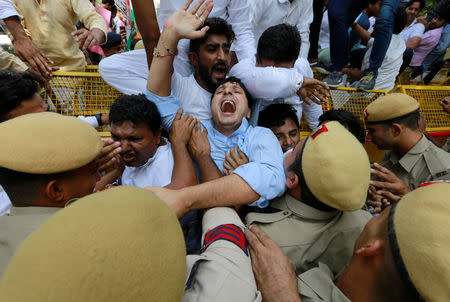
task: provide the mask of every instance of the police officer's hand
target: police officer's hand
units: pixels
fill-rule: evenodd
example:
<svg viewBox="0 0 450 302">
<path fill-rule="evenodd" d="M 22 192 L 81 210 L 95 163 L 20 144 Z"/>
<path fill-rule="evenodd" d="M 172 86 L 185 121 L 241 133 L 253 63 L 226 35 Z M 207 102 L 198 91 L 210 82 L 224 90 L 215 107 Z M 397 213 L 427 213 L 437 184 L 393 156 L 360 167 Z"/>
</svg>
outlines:
<svg viewBox="0 0 450 302">
<path fill-rule="evenodd" d="M 202 132 L 200 121 L 197 120 L 192 130 L 192 134 L 189 141 L 189 151 L 192 157 L 199 163 L 204 157 L 210 157 L 210 144 L 207 135 L 207 130 L 204 128 Z"/>
<path fill-rule="evenodd" d="M 374 180 L 370 181 L 370 184 L 376 187 L 380 188 L 385 191 L 389 191 L 393 194 L 385 194 L 386 199 L 387 197 L 391 202 L 395 202 L 398 198 L 396 199 L 392 199 L 394 198 L 403 196 L 409 192 L 410 192 L 410 188 L 390 170 L 376 163 L 374 163 L 372 167 L 371 172 L 372 176 L 378 177 L 382 181 L 376 181 Z"/>
<path fill-rule="evenodd" d="M 319 104 L 325 103 L 330 96 L 329 92 L 328 92 L 330 88 L 323 82 L 316 79 L 310 78 L 304 78 L 303 81 L 302 86 L 297 92 L 297 94 L 303 101 L 309 105 L 313 102 Z"/>
<path fill-rule="evenodd" d="M 276 301 L 277 302 L 288 302 L 301 301 L 298 292 L 297 280 L 293 265 L 280 248 L 274 241 L 270 239 L 268 235 L 256 226 L 252 226 L 245 230 L 245 234 L 249 244 L 249 248 L 251 256 L 252 266 L 258 288 L 261 292 L 263 297 L 263 301 L 268 302 Z"/>
<path fill-rule="evenodd" d="M 241 151 L 239 147 L 232 147 L 225 155 L 225 159 L 223 163 L 224 169 L 223 171 L 224 175 L 230 175 L 232 171 L 233 171 L 240 166 L 248 163 L 250 161 L 249 160 L 245 153 Z"/>
<path fill-rule="evenodd" d="M 372 208 L 370 211 L 371 214 L 374 214 L 381 213 L 382 209 L 382 197 L 381 195 L 377 193 L 376 188 L 372 185 L 370 185 L 369 188 L 368 194 L 368 198 L 366 202 L 368 205 L 372 207 Z"/>
<path fill-rule="evenodd" d="M 173 122 L 171 132 L 170 130 L 169 139 L 172 144 L 180 143 L 186 146 L 191 137 L 192 131 L 195 125 L 196 119 L 191 116 L 186 114 L 182 117 L 183 109 L 179 108 Z"/>
<path fill-rule="evenodd" d="M 103 140 L 103 147 L 98 157 L 99 168 L 98 169 L 100 173 L 104 172 L 106 170 L 111 168 L 115 168 L 115 165 L 118 164 L 118 156 L 117 156 L 121 151 L 120 142 L 115 142 L 114 140 L 110 139 L 105 139 L 107 140 Z"/>
</svg>

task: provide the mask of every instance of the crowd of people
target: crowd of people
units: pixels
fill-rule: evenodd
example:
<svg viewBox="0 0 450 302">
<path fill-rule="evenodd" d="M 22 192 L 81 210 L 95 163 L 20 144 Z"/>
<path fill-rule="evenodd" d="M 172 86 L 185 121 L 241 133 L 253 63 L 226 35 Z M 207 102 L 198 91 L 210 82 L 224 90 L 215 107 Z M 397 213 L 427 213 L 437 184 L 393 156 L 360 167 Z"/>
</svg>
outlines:
<svg viewBox="0 0 450 302">
<path fill-rule="evenodd" d="M 330 98 L 329 87 L 343 85 L 345 76 L 359 89 L 392 89 L 399 73 L 409 67 L 413 77 L 425 72 L 430 81 L 442 66 L 450 35 L 447 24 L 450 4 L 443 0 L 424 17 L 419 17 L 425 2 L 414 0 L 402 4 L 400 0 L 306 0 L 163 0 L 157 12 L 152 1 L 133 0 L 134 14 L 142 39 L 124 53 L 124 20 L 111 0 L 96 1 L 0 0 L 0 15 L 14 40 L 14 54 L 0 52 L 0 132 L 3 141 L 0 156 L 0 301 L 422 301 L 446 301 L 450 296 L 450 242 L 450 137 L 443 145 L 426 133 L 426 120 L 416 99 L 403 93 L 391 93 L 377 98 L 364 109 L 364 123 L 345 109 L 322 112 L 322 104 Z M 103 80 L 124 94 L 115 100 L 107 114 L 72 117 L 49 111 L 49 104 L 40 97 L 40 89 L 53 89 L 48 82 L 54 70 L 83 71 L 87 63 L 98 63 Z M 386 152 L 381 163 L 371 163 L 363 144 L 367 139 Z M 300 139 L 300 121 L 303 115 L 313 132 L 307 138 Z M 101 140 L 96 127 L 108 124 L 112 139 Z M 439 102 L 445 115 L 450 116 L 450 95 Z M 329 75 L 322 81 L 313 78 L 313 65 Z"/>
</svg>

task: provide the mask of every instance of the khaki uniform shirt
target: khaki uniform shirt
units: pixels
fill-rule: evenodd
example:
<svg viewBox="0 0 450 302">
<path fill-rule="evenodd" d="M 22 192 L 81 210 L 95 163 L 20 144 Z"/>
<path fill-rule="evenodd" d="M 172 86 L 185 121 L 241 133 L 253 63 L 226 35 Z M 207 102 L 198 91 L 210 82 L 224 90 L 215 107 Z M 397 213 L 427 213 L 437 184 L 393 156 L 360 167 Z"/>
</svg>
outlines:
<svg viewBox="0 0 450 302">
<path fill-rule="evenodd" d="M 328 302 L 351 302 L 340 290 L 334 283 L 335 279 L 334 275 L 335 276 L 327 266 L 321 263 L 320 262 L 319 266 L 304 273 L 298 276 L 298 287 L 301 298 L 303 302 L 317 302 L 321 301 Z"/>
<path fill-rule="evenodd" d="M 442 148 L 444 151 L 449 152 L 450 152 L 450 138 L 448 138 L 446 142 Z"/>
<path fill-rule="evenodd" d="M 16 207 L 12 206 L 9 215 L 1 216 L 0 219 L 0 279 L 15 251 L 27 236 L 35 230 L 44 222 L 60 209 L 56 207 Z"/>
<path fill-rule="evenodd" d="M 16 72 L 23 72 L 27 70 L 28 66 L 16 56 L 0 49 L 0 69 L 8 70 Z"/>
<path fill-rule="evenodd" d="M 372 217 L 368 212 L 361 210 L 350 212 L 335 211 L 331 212 L 324 212 L 311 207 L 287 194 L 272 201 L 271 206 L 282 211 L 271 214 L 249 213 L 245 219 L 247 225 L 255 224 L 268 234 L 281 248 L 294 265 L 296 272 L 300 274 L 316 266 L 321 262 L 326 264 L 330 267 L 334 274 L 338 274 L 349 262 L 353 253 L 354 245 L 365 225 Z"/>
<path fill-rule="evenodd" d="M 42 50 L 62 71 L 84 71 L 86 64 L 85 58 L 75 38 L 71 33 L 76 30 L 75 25 L 79 19 L 88 29 L 97 28 L 107 34 L 106 24 L 102 17 L 96 12 L 94 7 L 89 1 L 83 0 L 40 0 L 40 4 L 37 0 L 11 0 L 19 14 L 23 17 L 22 24 L 31 38 L 38 48 Z"/>
<path fill-rule="evenodd" d="M 414 189 L 422 183 L 434 180 L 450 180 L 450 154 L 439 148 L 432 143 L 423 135 L 422 139 L 401 158 L 396 152 L 391 151 L 387 151 L 381 164 L 384 167 L 392 171 L 393 173 L 407 184 L 412 191 Z"/>
<path fill-rule="evenodd" d="M 182 302 L 228 302 L 232 301 L 247 302 L 257 302 L 262 301 L 261 293 L 257 289 L 256 282 L 253 273 L 249 254 L 246 243 L 244 250 L 240 248 L 229 240 L 225 239 L 222 239 L 211 242 L 204 250 L 202 254 L 198 255 L 188 255 L 186 258 L 187 265 L 186 288 Z M 219 208 L 209 209 L 203 217 L 202 225 L 203 231 L 203 244 L 205 241 L 205 235 L 212 230 L 222 225 L 232 224 L 243 230 L 244 226 L 241 220 L 235 211 L 230 208 Z M 222 236 L 228 230 L 216 230 L 210 233 L 211 237 L 216 236 Z M 241 233 L 243 241 L 241 241 L 243 247 L 245 240 L 243 234 Z"/>
</svg>

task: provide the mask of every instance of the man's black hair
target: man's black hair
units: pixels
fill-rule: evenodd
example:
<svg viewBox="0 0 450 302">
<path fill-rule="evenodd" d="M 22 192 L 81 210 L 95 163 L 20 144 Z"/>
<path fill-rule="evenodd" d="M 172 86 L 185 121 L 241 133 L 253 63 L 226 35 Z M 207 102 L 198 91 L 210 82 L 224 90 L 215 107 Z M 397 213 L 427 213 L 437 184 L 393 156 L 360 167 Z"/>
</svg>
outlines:
<svg viewBox="0 0 450 302">
<path fill-rule="evenodd" d="M 244 91 L 247 99 L 249 109 L 250 108 L 252 108 L 253 102 L 254 101 L 252 97 L 245 86 L 240 79 L 239 79 L 235 77 L 231 76 L 224 79 L 218 83 L 217 87 L 219 87 L 224 84 L 228 82 L 235 83 L 239 85 Z M 211 101 L 214 96 L 214 93 L 211 97 Z"/>
<path fill-rule="evenodd" d="M 203 27 L 208 26 L 209 28 L 204 37 L 199 39 L 190 40 L 190 44 L 189 51 L 192 52 L 198 53 L 201 44 L 202 44 L 207 40 L 209 36 L 214 35 L 225 35 L 229 43 L 231 44 L 235 37 L 235 34 L 233 30 L 231 25 L 221 18 L 217 17 L 207 18 L 204 23 Z"/>
<path fill-rule="evenodd" d="M 114 0 L 102 0 L 102 4 L 108 4 L 112 6 L 116 5 L 115 4 Z"/>
<path fill-rule="evenodd" d="M 35 78 L 31 74 L 27 73 L 18 73 L 0 70 L 0 122 L 6 121 L 8 113 L 20 106 L 23 101 L 30 99 L 38 92 L 38 85 Z"/>
<path fill-rule="evenodd" d="M 378 2 L 382 0 L 369 0 L 369 2 L 368 0 L 369 4 L 370 4 L 374 5 Z"/>
<path fill-rule="evenodd" d="M 330 110 L 323 113 L 319 118 L 319 125 L 323 124 L 326 121 L 336 121 L 345 127 L 357 138 L 360 143 L 364 143 L 365 139 L 365 131 L 360 120 L 352 113 L 348 111 L 344 110 Z"/>
<path fill-rule="evenodd" d="M 72 171 L 53 174 L 33 174 L 16 171 L 2 167 L 0 167 L 0 184 L 3 188 L 14 206 L 33 206 L 38 197 L 43 187 L 49 182 L 54 179 L 58 179 L 69 176 L 70 176 Z"/>
<path fill-rule="evenodd" d="M 287 119 L 291 119 L 295 124 L 299 128 L 300 127 L 296 111 L 292 105 L 288 104 L 271 104 L 259 113 L 258 126 L 269 128 L 272 127 L 279 127 L 284 125 Z"/>
<path fill-rule="evenodd" d="M 299 55 L 301 44 L 301 39 L 298 30 L 295 26 L 288 24 L 280 24 L 268 28 L 263 33 L 259 39 L 257 49 L 258 60 L 264 59 L 271 60 L 277 63 L 291 62 L 296 60 Z"/>
<path fill-rule="evenodd" d="M 138 95 L 127 95 L 120 97 L 112 104 L 109 115 L 110 124 L 113 124 L 124 121 L 130 121 L 136 125 L 143 123 L 147 124 L 148 128 L 155 134 L 161 127 L 161 116 L 155 104 L 147 99 L 142 93 Z"/>
<path fill-rule="evenodd" d="M 403 30 L 407 23 L 407 14 L 405 8 L 401 6 L 400 5 L 397 9 L 395 14 L 394 15 L 394 21 L 393 34 L 398 34 Z"/>
<path fill-rule="evenodd" d="M 406 4 L 405 8 L 407 8 L 412 5 L 412 4 L 416 2 L 420 2 L 420 10 L 423 10 L 425 7 L 425 0 L 411 0 Z"/>
<path fill-rule="evenodd" d="M 445 6 L 437 12 L 437 18 L 444 19 L 448 24 L 450 20 L 450 5 L 448 4 Z"/>
<path fill-rule="evenodd" d="M 366 122 L 367 125 L 376 124 L 383 124 L 387 130 L 391 125 L 395 123 L 403 125 L 407 127 L 412 130 L 418 130 L 419 128 L 419 122 L 420 116 L 419 109 L 416 110 L 403 116 L 392 119 L 386 121 L 378 122 Z"/>
</svg>

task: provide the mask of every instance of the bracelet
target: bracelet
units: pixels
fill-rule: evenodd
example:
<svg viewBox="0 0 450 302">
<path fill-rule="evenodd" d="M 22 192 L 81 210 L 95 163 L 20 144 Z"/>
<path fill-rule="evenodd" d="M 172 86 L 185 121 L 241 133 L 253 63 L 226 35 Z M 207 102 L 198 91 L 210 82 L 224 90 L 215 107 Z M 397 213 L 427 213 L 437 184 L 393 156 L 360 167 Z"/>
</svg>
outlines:
<svg viewBox="0 0 450 302">
<path fill-rule="evenodd" d="M 175 56 L 179 55 L 178 54 L 178 49 L 175 50 L 175 52 L 171 51 L 164 43 L 162 39 L 161 42 L 161 43 L 163 47 L 164 47 L 168 54 L 165 54 L 160 51 L 156 48 L 154 49 L 153 56 L 158 57 Z"/>
</svg>

